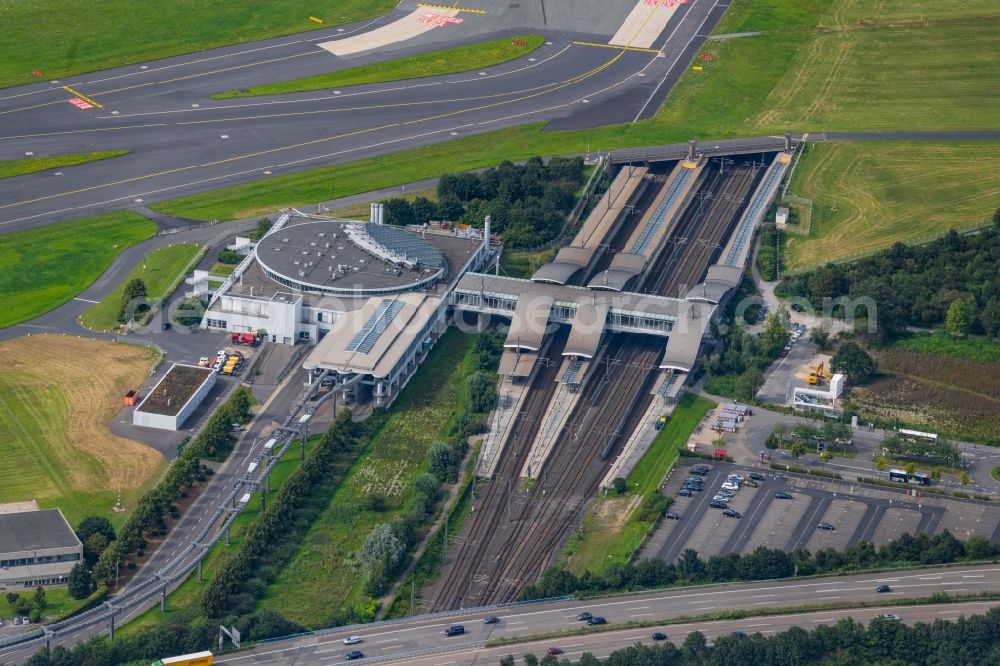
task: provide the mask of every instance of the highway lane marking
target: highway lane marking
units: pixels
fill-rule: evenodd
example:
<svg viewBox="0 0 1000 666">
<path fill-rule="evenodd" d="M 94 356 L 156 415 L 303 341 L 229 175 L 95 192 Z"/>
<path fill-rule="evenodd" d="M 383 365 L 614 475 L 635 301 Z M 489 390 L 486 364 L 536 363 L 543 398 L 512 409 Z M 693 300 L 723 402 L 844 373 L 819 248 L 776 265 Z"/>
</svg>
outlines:
<svg viewBox="0 0 1000 666">
<path fill-rule="evenodd" d="M 648 606 L 641 606 L 637 607 L 627 608 L 624 610 L 643 610 L 648 609 L 651 607 L 647 605 Z"/>
<path fill-rule="evenodd" d="M 629 617 L 644 617 L 654 615 L 654 613 L 642 613 L 638 614 L 630 614 Z"/>
<path fill-rule="evenodd" d="M 965 579 L 979 578 L 983 578 L 986 576 L 982 575 L 963 575 L 962 578 Z"/>
<path fill-rule="evenodd" d="M 103 108 L 103 105 L 102 105 L 91 98 L 81 93 L 73 88 L 69 86 L 63 86 L 63 89 L 73 95 L 83 100 L 93 106 L 97 108 Z"/>
<path fill-rule="evenodd" d="M 749 629 L 750 628 L 762 627 L 771 626 L 771 623 L 758 623 L 756 624 L 751 624 L 747 625 Z"/>
<path fill-rule="evenodd" d="M 625 52 L 620 52 L 605 63 L 570 79 L 529 95 L 471 108 L 452 111 L 427 117 L 368 128 L 285 146 L 281 146 L 200 164 L 177 167 L 154 173 L 141 175 L 61 193 L 54 194 L 14 203 L 0 205 L 0 209 L 29 204 L 106 188 L 191 170 L 210 167 L 251 158 L 277 153 L 387 129 L 427 122 L 519 102 L 553 92 L 585 80 L 599 73 L 619 60 Z M 198 124 L 204 121 L 193 121 L 185 124 Z"/>
<path fill-rule="evenodd" d="M 614 45 L 580 41 L 573 41 L 572 43 L 577 45 L 604 48 L 650 53 L 660 53 L 660 50 L 656 49 Z"/>
<path fill-rule="evenodd" d="M 838 595 L 839 596 L 827 596 L 819 597 L 820 600 L 828 600 L 839 599 L 842 597 Z"/>
<path fill-rule="evenodd" d="M 92 300 L 79 297 L 75 297 L 73 300 L 81 301 L 90 303 L 95 304 L 99 303 L 99 301 Z"/>
<path fill-rule="evenodd" d="M 772 598 L 776 596 L 775 594 L 763 594 L 759 595 L 755 595 L 751 597 L 755 599 L 762 598 L 767 598 L 771 597 Z"/>
</svg>

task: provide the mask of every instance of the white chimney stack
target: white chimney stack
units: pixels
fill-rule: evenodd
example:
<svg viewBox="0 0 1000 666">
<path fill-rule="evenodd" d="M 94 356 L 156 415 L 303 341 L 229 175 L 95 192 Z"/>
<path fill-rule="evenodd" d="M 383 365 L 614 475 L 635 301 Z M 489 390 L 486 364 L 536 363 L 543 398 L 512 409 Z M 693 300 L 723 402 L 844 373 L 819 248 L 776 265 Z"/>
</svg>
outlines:
<svg viewBox="0 0 1000 666">
<path fill-rule="evenodd" d="M 378 224 L 378 208 L 379 204 L 372 202 L 370 210 L 370 224 Z"/>
<path fill-rule="evenodd" d="M 491 235 L 491 215 L 486 215 L 484 223 L 484 237 L 487 242 L 489 242 Z"/>
<path fill-rule="evenodd" d="M 384 224 L 384 204 L 380 203 L 378 205 L 378 224 Z"/>
</svg>

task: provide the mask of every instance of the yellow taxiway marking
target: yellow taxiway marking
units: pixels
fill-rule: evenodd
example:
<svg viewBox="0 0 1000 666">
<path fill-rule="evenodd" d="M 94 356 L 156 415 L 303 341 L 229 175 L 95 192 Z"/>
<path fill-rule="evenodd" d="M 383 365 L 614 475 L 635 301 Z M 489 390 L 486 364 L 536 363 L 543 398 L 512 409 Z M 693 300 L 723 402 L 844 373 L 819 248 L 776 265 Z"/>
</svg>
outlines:
<svg viewBox="0 0 1000 666">
<path fill-rule="evenodd" d="M 417 6 L 421 8 L 441 10 L 455 11 L 478 14 L 487 14 L 486 10 L 457 7 L 457 0 L 454 6 L 449 6 L 433 4 L 418 3 Z"/>
<path fill-rule="evenodd" d="M 635 47 L 614 45 L 577 41 L 573 41 L 572 44 L 579 45 L 615 49 L 651 53 L 659 53 L 659 49 L 652 49 Z"/>
<path fill-rule="evenodd" d="M 63 86 L 63 89 L 73 95 L 81 99 L 97 108 L 103 108 L 103 105 L 77 91 L 69 86 Z"/>
<path fill-rule="evenodd" d="M 552 85 L 539 87 L 529 94 L 524 94 L 516 99 L 503 100 L 466 109 L 460 109 L 408 121 L 402 121 L 297 143 L 289 145 L 271 148 L 203 163 L 172 168 L 158 172 L 134 176 L 123 179 L 13 203 L 0 205 L 0 209 L 4 209 L 106 188 L 161 176 L 214 166 L 324 143 L 344 138 L 366 134 L 395 127 L 406 126 L 507 105 L 547 94 L 585 80 L 611 66 L 624 55 L 620 52 L 606 62 L 588 71 Z"/>
</svg>

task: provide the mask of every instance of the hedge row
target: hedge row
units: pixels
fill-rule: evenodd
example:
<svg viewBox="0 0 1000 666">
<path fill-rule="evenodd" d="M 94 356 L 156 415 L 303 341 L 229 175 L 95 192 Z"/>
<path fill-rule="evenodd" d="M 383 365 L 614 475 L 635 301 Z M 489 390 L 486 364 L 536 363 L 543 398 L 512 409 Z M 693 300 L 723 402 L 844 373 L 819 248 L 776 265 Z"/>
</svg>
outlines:
<svg viewBox="0 0 1000 666">
<path fill-rule="evenodd" d="M 117 562 L 124 563 L 129 555 L 146 543 L 144 533 L 155 528 L 165 527 L 164 513 L 179 496 L 183 487 L 191 485 L 198 478 L 202 458 L 214 456 L 227 457 L 233 443 L 231 428 L 232 423 L 244 423 L 248 420 L 251 401 L 250 389 L 239 386 L 226 403 L 212 415 L 200 433 L 182 449 L 159 483 L 139 499 L 132 513 L 119 530 L 116 539 L 110 543 L 101 555 L 94 569 L 94 575 L 99 579 L 110 580 L 115 576 Z"/>
<path fill-rule="evenodd" d="M 338 454 L 350 449 L 357 426 L 351 423 L 349 413 L 344 413 L 324 435 L 308 457 L 284 483 L 268 504 L 267 508 L 252 525 L 235 555 L 223 564 L 207 586 L 201 603 L 203 613 L 210 618 L 221 618 L 231 613 L 249 610 L 257 595 L 247 588 L 265 586 L 269 579 L 280 568 L 282 557 L 276 557 L 276 547 L 296 532 L 289 524 L 309 526 L 314 516 L 305 516 L 301 505 L 306 502 L 319 485 L 336 477 L 338 484 L 349 468 L 349 463 L 337 469 Z"/>
</svg>

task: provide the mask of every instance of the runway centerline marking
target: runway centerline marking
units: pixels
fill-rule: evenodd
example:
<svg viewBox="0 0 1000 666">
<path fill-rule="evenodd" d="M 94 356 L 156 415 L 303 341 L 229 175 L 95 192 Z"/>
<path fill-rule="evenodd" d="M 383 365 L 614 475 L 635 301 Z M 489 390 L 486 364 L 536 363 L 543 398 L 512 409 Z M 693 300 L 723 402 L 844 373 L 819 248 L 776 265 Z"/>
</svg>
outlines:
<svg viewBox="0 0 1000 666">
<path fill-rule="evenodd" d="M 660 53 L 660 50 L 656 49 L 607 44 L 579 41 L 573 41 L 572 43 L 577 45 L 586 46 L 632 51 L 650 53 Z"/>
</svg>

